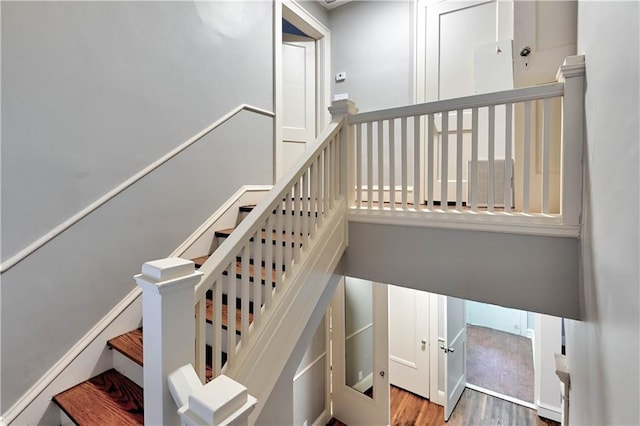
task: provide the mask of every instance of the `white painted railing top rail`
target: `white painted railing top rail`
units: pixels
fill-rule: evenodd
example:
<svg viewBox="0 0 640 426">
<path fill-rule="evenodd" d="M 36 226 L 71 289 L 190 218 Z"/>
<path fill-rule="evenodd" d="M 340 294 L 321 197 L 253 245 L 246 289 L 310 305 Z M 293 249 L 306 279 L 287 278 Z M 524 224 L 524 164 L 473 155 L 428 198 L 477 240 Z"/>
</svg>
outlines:
<svg viewBox="0 0 640 426">
<path fill-rule="evenodd" d="M 558 74 L 558 82 L 554 83 L 351 115 L 349 120 L 354 136 L 350 149 L 353 160 L 349 188 L 351 215 L 354 220 L 381 220 L 402 214 L 403 219 L 503 224 L 514 224 L 546 228 L 542 232 L 577 236 L 579 231 L 581 203 L 583 84 L 584 56 L 568 57 Z"/>
<path fill-rule="evenodd" d="M 344 188 L 342 152 L 344 145 L 344 118 L 333 121 L 318 138 L 311 150 L 282 178 L 201 267 L 204 277 L 196 289 L 196 369 L 201 379 L 205 378 L 206 342 L 214 348 L 211 355 L 213 375 L 219 375 L 222 370 L 222 348 L 226 348 L 227 360 L 225 369 L 232 364 L 241 347 L 246 347 L 252 338 L 252 331 L 260 323 L 263 313 L 275 307 L 273 298 L 287 286 L 287 276 L 301 266 L 301 254 L 312 247 L 317 236 L 324 231 L 323 224 L 334 214 L 344 215 Z M 223 342 L 222 305 L 224 285 L 227 304 L 226 341 Z M 212 326 L 207 334 L 206 329 L 207 310 Z M 239 315 L 241 319 L 238 328 L 234 319 Z M 239 343 L 236 336 L 239 332 L 241 337 Z"/>
<path fill-rule="evenodd" d="M 33 242 L 5 261 L 0 266 L 0 273 L 4 273 L 50 242 L 77 223 L 98 209 L 121 193 L 151 173 L 170 160 L 178 155 L 242 111 L 247 111 L 270 117 L 274 117 L 274 113 L 257 107 L 245 104 L 240 104 L 199 132 L 195 135 L 153 162 L 123 182 L 118 185 L 95 201 Z"/>
</svg>

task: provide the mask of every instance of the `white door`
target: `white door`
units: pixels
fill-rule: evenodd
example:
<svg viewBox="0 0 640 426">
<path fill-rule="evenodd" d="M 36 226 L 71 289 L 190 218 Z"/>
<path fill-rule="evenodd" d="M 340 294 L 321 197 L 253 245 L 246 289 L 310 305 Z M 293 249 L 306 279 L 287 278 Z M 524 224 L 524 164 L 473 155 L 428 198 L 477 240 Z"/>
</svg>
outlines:
<svg viewBox="0 0 640 426">
<path fill-rule="evenodd" d="M 404 287 L 388 285 L 389 295 L 389 379 L 391 384 L 428 399 L 429 397 L 429 293 Z"/>
<path fill-rule="evenodd" d="M 331 337 L 332 365 L 332 395 L 333 417 L 350 426 L 365 425 L 388 425 L 390 421 L 390 396 L 388 374 L 388 301 L 386 285 L 349 277 L 345 277 L 338 287 L 332 303 Z"/>
<path fill-rule="evenodd" d="M 316 81 L 315 40 L 307 37 L 283 34 L 282 54 L 283 72 L 283 93 L 282 172 L 286 172 L 305 151 L 308 145 L 316 139 Z"/>
<path fill-rule="evenodd" d="M 446 319 L 444 339 L 441 349 L 445 353 L 444 362 L 445 379 L 444 384 L 445 397 L 444 416 L 445 422 L 449 419 L 466 386 L 466 342 L 467 344 L 465 302 L 464 300 L 451 297 L 446 297 L 444 309 L 444 318 Z"/>
<path fill-rule="evenodd" d="M 497 90 L 498 84 L 503 84 L 500 89 L 512 88 L 512 77 L 506 82 L 502 75 L 512 75 L 511 71 L 503 73 L 481 72 L 506 64 L 510 70 L 512 27 L 513 18 L 510 4 L 494 0 L 454 1 L 443 1 L 438 3 L 422 0 L 419 4 L 418 84 L 416 98 L 418 102 L 441 100 L 472 95 L 488 88 Z M 434 201 L 453 203 L 458 197 L 464 202 L 469 202 L 468 197 L 469 160 L 471 160 L 471 111 L 465 111 L 459 123 L 457 115 L 455 111 L 449 113 L 447 129 L 443 128 L 444 121 L 439 114 L 436 119 L 437 136 L 434 153 L 436 160 L 433 168 L 430 172 L 434 181 Z M 487 131 L 479 131 L 479 160 L 487 159 Z M 486 127 L 487 115 L 480 109 L 479 124 L 481 128 Z M 441 193 L 445 168 L 447 177 L 446 194 Z M 457 192 L 456 182 L 459 176 L 462 183 L 459 195 Z M 459 146 L 457 130 L 462 125 L 461 142 Z M 484 51 L 493 52 L 493 56 L 482 56 Z M 495 123 L 498 130 L 504 128 L 504 124 Z M 448 161 L 443 162 L 443 150 Z M 504 61 L 497 61 L 494 57 L 504 58 Z M 457 161 L 458 153 L 462 161 Z M 497 51 L 505 52 L 498 56 Z M 502 145 L 498 144 L 498 152 Z"/>
</svg>

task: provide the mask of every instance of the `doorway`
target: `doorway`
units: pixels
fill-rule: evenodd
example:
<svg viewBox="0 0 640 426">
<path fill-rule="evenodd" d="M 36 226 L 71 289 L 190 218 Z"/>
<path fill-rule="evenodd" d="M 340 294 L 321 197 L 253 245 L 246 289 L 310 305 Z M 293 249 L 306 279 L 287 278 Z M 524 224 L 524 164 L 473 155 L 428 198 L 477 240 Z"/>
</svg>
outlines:
<svg viewBox="0 0 640 426">
<path fill-rule="evenodd" d="M 535 408 L 534 387 L 535 382 L 533 337 L 535 326 L 535 313 L 472 301 L 467 301 L 467 334 L 468 338 L 467 355 L 467 387 L 503 399 L 531 408 Z"/>
<path fill-rule="evenodd" d="M 276 113 L 274 131 L 274 182 L 281 178 L 315 139 L 316 135 L 330 122 L 330 115 L 328 111 L 330 91 L 330 31 L 325 26 L 295 2 L 276 2 L 274 17 L 274 50 L 275 78 L 274 93 Z"/>
</svg>

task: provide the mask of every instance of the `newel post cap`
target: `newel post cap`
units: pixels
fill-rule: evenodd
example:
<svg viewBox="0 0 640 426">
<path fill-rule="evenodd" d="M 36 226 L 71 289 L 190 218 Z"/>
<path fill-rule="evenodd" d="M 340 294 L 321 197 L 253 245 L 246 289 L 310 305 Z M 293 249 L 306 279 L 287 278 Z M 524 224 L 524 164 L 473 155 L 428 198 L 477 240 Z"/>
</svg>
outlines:
<svg viewBox="0 0 640 426">
<path fill-rule="evenodd" d="M 160 294 L 181 289 L 190 286 L 195 286 L 201 279 L 203 273 L 195 270 L 195 265 L 193 261 L 175 257 L 151 261 L 144 263 L 140 274 L 134 276 L 136 283 L 144 290 L 151 290 L 156 293 Z"/>
<path fill-rule="evenodd" d="M 566 57 L 563 63 L 559 68 L 557 72 L 556 77 L 557 81 L 561 82 L 568 78 L 579 76 L 583 76 L 585 73 L 585 55 L 575 55 Z"/>
<path fill-rule="evenodd" d="M 348 99 L 333 101 L 332 105 L 328 108 L 333 117 L 337 117 L 349 114 L 356 114 L 358 111 L 358 109 L 353 101 Z"/>
</svg>

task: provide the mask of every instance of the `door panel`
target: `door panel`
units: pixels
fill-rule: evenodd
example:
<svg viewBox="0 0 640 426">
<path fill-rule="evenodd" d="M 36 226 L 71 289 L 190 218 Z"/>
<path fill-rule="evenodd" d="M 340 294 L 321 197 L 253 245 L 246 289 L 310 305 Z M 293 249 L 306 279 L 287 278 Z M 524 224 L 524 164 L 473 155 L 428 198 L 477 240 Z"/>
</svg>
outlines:
<svg viewBox="0 0 640 426">
<path fill-rule="evenodd" d="M 444 416 L 445 422 L 449 419 L 466 386 L 466 342 L 467 344 L 465 302 L 464 300 L 451 297 L 446 297 L 445 308 L 445 316 L 446 320 L 444 342 L 442 348 L 445 353 L 444 362 L 445 376 L 445 405 Z"/>
<path fill-rule="evenodd" d="M 429 297 L 428 293 L 408 288 L 389 285 L 389 375 L 391 384 L 419 395 L 425 398 L 429 398 L 429 354 L 428 339 Z"/>
<path fill-rule="evenodd" d="M 387 285 L 346 277 L 338 287 L 332 303 L 332 342 L 331 346 L 332 356 L 332 394 L 333 416 L 350 426 L 365 425 L 386 425 L 390 422 L 388 367 L 388 308 Z"/>
<path fill-rule="evenodd" d="M 315 124 L 316 116 L 315 107 L 316 103 L 315 48 L 315 40 L 304 37 L 283 34 L 282 56 L 283 68 L 283 171 L 287 171 L 306 149 L 307 145 L 315 140 L 316 128 Z"/>
</svg>

